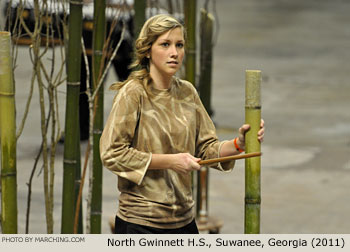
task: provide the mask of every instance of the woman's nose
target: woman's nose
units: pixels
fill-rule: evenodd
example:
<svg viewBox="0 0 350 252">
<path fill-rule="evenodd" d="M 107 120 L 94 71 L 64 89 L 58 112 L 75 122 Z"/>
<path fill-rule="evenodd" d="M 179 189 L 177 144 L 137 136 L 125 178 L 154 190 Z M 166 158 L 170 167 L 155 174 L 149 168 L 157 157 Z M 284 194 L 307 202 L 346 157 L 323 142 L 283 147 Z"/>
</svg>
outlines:
<svg viewBox="0 0 350 252">
<path fill-rule="evenodd" d="M 178 55 L 178 51 L 176 47 L 177 46 L 172 46 L 171 48 L 171 52 L 170 52 L 172 57 L 177 57 Z"/>
</svg>

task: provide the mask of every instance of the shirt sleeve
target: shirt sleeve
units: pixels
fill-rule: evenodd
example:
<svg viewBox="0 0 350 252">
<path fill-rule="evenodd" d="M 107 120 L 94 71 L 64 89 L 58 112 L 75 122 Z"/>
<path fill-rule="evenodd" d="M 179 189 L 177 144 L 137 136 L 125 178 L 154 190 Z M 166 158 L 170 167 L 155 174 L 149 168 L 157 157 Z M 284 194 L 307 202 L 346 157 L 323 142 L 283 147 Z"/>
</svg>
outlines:
<svg viewBox="0 0 350 252">
<path fill-rule="evenodd" d="M 131 85 L 126 84 L 125 86 L 120 89 L 115 99 L 109 116 L 100 139 L 100 153 L 102 162 L 104 166 L 115 174 L 139 185 L 142 181 L 145 174 L 151 161 L 151 153 L 148 153 L 139 151 L 133 147 L 133 141 L 136 128 L 137 128 L 140 111 L 141 95 L 141 91 L 136 88 L 134 83 L 130 83 Z"/>
<path fill-rule="evenodd" d="M 211 159 L 220 157 L 220 152 L 222 145 L 225 141 L 220 142 L 217 136 L 215 127 L 211 119 L 201 101 L 196 90 L 194 90 L 194 98 L 196 106 L 196 156 L 197 156 L 204 160 L 207 159 Z M 218 163 L 211 166 L 210 167 L 217 169 L 221 171 L 225 171 L 230 172 L 233 168 L 236 161 L 229 161 L 231 162 Z"/>
</svg>

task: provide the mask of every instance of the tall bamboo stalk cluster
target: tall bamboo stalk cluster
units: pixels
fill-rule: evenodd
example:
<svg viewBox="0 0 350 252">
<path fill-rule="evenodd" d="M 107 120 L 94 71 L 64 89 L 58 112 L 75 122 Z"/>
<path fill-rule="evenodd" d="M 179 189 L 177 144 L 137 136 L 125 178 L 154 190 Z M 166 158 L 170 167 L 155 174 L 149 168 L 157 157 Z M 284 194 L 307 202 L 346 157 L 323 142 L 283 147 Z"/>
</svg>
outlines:
<svg viewBox="0 0 350 252">
<path fill-rule="evenodd" d="M 261 114 L 261 71 L 257 70 L 247 70 L 246 73 L 245 107 L 245 123 L 250 125 L 250 130 L 246 133 L 245 144 L 245 149 L 246 153 L 257 152 L 261 151 L 260 143 L 257 138 L 258 131 L 260 130 Z M 260 176 L 261 160 L 260 156 L 245 159 L 245 226 L 245 233 L 250 234 L 255 234 L 260 233 L 260 216 L 261 194 L 261 181 Z"/>
<path fill-rule="evenodd" d="M 13 77 L 11 45 L 11 34 L 8 32 L 0 32 L 0 131 L 1 153 L 1 216 L 2 232 L 6 234 L 13 233 L 17 233 L 17 180 L 16 157 L 16 126 L 15 103 L 15 91 Z"/>
</svg>

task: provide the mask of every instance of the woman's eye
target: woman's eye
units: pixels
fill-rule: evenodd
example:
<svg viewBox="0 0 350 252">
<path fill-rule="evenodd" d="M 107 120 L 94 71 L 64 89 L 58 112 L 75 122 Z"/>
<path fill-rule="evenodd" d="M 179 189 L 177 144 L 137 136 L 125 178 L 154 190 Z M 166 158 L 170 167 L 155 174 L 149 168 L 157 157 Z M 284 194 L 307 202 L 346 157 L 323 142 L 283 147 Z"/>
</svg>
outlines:
<svg viewBox="0 0 350 252">
<path fill-rule="evenodd" d="M 161 44 L 162 46 L 167 47 L 169 46 L 169 43 L 165 42 Z"/>
<path fill-rule="evenodd" d="M 184 44 L 182 43 L 178 43 L 177 46 L 179 48 L 183 48 L 184 46 Z"/>
</svg>

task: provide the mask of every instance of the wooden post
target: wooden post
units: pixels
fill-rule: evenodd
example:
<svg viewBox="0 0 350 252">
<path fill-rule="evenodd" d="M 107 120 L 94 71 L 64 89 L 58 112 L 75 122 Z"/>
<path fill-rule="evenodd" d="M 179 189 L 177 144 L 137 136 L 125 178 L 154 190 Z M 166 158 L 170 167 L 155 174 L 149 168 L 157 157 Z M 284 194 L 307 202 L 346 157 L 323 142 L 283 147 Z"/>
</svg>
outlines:
<svg viewBox="0 0 350 252">
<path fill-rule="evenodd" d="M 246 73 L 245 110 L 245 123 L 250 125 L 250 130 L 246 133 L 245 142 L 245 153 L 260 152 L 260 143 L 257 138 L 257 134 L 260 128 L 261 116 L 261 100 L 260 95 L 261 75 L 261 71 L 257 70 L 247 70 Z M 260 205 L 261 201 L 260 186 L 260 171 L 261 159 L 259 155 L 258 157 L 249 158 L 245 160 L 245 234 L 256 234 L 260 233 Z"/>
<path fill-rule="evenodd" d="M 1 183 L 2 187 L 1 200 L 1 215 L 2 231 L 4 234 L 17 233 L 17 188 L 16 155 L 16 135 L 15 104 L 14 93 L 15 91 L 13 79 L 11 44 L 11 34 L 8 32 L 0 32 L 0 127 L 1 149 Z"/>
</svg>

